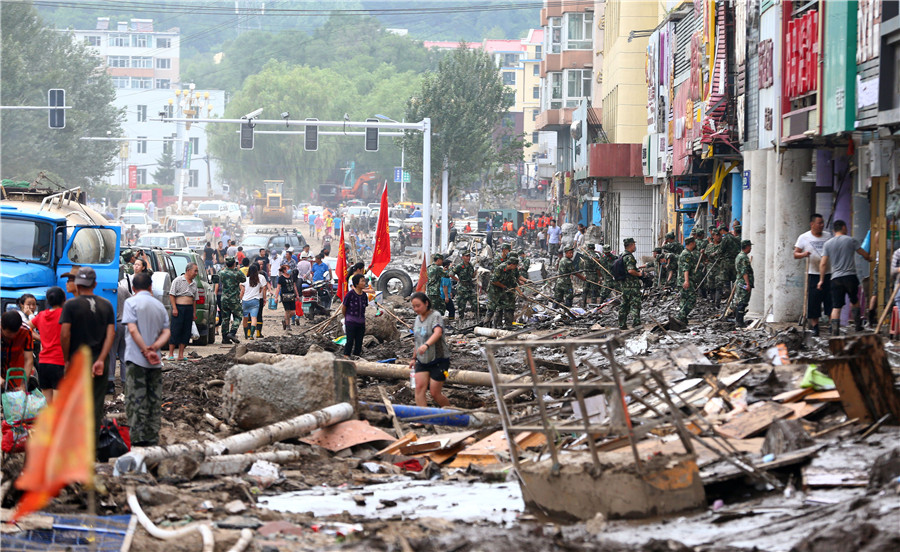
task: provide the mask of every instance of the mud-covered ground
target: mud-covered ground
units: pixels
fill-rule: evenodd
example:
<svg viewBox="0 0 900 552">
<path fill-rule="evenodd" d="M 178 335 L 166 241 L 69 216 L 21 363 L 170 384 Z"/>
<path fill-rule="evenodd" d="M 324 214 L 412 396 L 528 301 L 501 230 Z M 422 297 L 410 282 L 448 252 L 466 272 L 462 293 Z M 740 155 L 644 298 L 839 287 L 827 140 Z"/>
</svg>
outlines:
<svg viewBox="0 0 900 552">
<path fill-rule="evenodd" d="M 773 491 L 743 477 L 706 488 L 710 508 L 664 519 L 637 521 L 596 520 L 563 526 L 539 520 L 523 509 L 522 500 L 511 500 L 501 507 L 513 511 L 511 523 L 499 523 L 500 509 L 477 520 L 455 521 L 441 515 L 441 508 L 419 512 L 416 520 L 403 513 L 384 515 L 285 513 L 261 507 L 260 499 L 297 491 L 340 490 L 363 496 L 372 485 L 395 481 L 442 481 L 463 489 L 475 482 L 499 482 L 516 487 L 507 464 L 497 469 L 453 469 L 430 464 L 422 471 L 410 471 L 374 457 L 377 447 L 365 444 L 336 454 L 295 440 L 267 446 L 266 450 L 298 450 L 301 460 L 281 465 L 279 478 L 272 483 L 244 474 L 210 477 L 197 475 L 190 461 L 164 463 L 145 474 L 113 477 L 111 464 L 97 464 L 97 512 L 102 515 L 129 513 L 124 487 L 133 485 L 149 519 L 167 529 L 198 520 L 214 521 L 217 552 L 231 548 L 242 526 L 255 530 L 251 550 L 368 550 L 429 551 L 648 550 L 653 551 L 722 550 L 824 551 L 829 550 L 899 550 L 900 546 L 900 464 L 879 469 L 893 475 L 880 485 L 809 490 L 801 488 L 802 469 L 798 464 L 773 473 L 792 491 Z M 161 445 L 227 436 L 207 419 L 208 413 L 220 420 L 224 374 L 233 364 L 234 347 L 219 344 L 188 348 L 188 361 L 165 363 Z M 826 355 L 827 339 L 814 339 L 795 327 L 762 325 L 758 329 L 735 332 L 731 321 L 696 323 L 687 331 L 634 332 L 637 351 L 619 350 L 623 363 L 692 344 L 714 361 L 761 362 L 767 348 L 783 342 L 794 359 L 815 359 Z M 816 457 L 826 468 L 854 463 L 860 473 L 872 474 L 874 460 L 900 445 L 898 428 L 886 425 L 857 441 L 865 426 L 850 426 L 815 441 L 823 446 Z M 244 343 L 253 351 L 303 355 L 313 346 L 340 354 L 335 332 L 308 332 L 308 322 L 282 332 L 279 313 L 266 313 L 265 338 Z M 528 323 L 519 329 L 575 337 L 615 326 L 615 304 L 572 321 L 549 310 L 524 311 Z M 454 368 L 488 372 L 484 341 L 469 330 L 475 321 L 457 321 L 449 332 Z M 381 402 L 381 389 L 394 404 L 415 404 L 408 382 L 359 378 L 359 400 Z M 445 392 L 455 408 L 496 412 L 492 389 L 448 385 Z M 361 357 L 367 360 L 409 359 L 413 342 L 399 323 L 401 339 L 381 343 L 369 339 Z M 164 543 L 138 528 L 132 551 L 198 551 L 202 545 L 197 534 Z M 664 324 L 677 306 L 677 294 L 656 293 L 645 300 L 643 316 L 647 330 L 658 322 Z M 46 509 L 56 513 L 86 513 L 89 494 L 78 485 L 67 488 Z M 538 372 L 545 378 L 568 370 L 563 352 L 549 347 L 536 350 Z M 847 419 L 836 404 L 809 421 L 809 429 L 816 432 Z M 495 356 L 506 371 L 521 372 L 526 363 L 520 350 L 500 349 Z M 389 433 L 395 432 L 388 415 L 365 411 L 359 415 Z M 4 482 L 21 470 L 22 454 L 3 458 Z M 401 430 L 426 435 L 457 429 L 402 424 Z M 762 380 L 748 390 L 769 396 L 786 389 Z M 109 415 L 122 417 L 124 397 L 108 396 Z M 692 318 L 704 321 L 714 314 L 711 304 L 701 300 Z M 412 311 L 397 301 L 392 310 L 411 323 Z M 19 496 L 14 488 L 6 493 L 2 506 L 11 508 Z M 892 364 L 897 355 L 889 348 Z"/>
</svg>

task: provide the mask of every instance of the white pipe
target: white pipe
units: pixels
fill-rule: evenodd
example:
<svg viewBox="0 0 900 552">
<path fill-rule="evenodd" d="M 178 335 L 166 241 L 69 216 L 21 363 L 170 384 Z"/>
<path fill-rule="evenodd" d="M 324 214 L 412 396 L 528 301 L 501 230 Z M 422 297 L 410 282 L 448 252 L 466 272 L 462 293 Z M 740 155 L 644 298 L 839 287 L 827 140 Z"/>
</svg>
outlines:
<svg viewBox="0 0 900 552">
<path fill-rule="evenodd" d="M 253 531 L 247 528 L 241 529 L 240 539 L 230 548 L 228 552 L 243 552 L 249 545 L 253 538 Z"/>
<path fill-rule="evenodd" d="M 150 535 L 158 539 L 169 541 L 195 532 L 199 532 L 202 538 L 203 544 L 203 552 L 214 552 L 214 537 L 209 525 L 202 523 L 193 523 L 175 530 L 165 530 L 158 527 L 148 518 L 141 508 L 132 486 L 128 486 L 126 489 L 128 504 L 132 511 L 137 517 L 139 522 Z"/>
</svg>

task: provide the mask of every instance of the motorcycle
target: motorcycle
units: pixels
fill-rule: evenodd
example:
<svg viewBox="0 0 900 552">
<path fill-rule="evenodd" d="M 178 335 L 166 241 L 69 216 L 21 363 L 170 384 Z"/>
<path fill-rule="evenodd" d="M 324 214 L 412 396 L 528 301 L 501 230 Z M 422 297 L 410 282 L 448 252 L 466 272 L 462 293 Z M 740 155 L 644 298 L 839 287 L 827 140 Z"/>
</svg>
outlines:
<svg viewBox="0 0 900 552">
<path fill-rule="evenodd" d="M 333 298 L 334 293 L 330 282 L 323 280 L 312 284 L 302 283 L 301 300 L 304 316 L 308 317 L 311 322 L 318 315 L 330 316 Z"/>
</svg>

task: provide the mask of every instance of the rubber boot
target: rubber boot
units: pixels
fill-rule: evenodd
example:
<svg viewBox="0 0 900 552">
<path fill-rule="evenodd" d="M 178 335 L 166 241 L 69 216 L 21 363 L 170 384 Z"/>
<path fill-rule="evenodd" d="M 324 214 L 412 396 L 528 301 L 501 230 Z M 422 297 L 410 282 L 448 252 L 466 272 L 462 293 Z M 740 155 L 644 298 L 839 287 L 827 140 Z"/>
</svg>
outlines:
<svg viewBox="0 0 900 552">
<path fill-rule="evenodd" d="M 513 322 L 514 320 L 514 311 L 512 310 L 507 310 L 509 311 L 505 311 L 505 321 L 509 328 L 513 328 L 514 326 Z"/>
<path fill-rule="evenodd" d="M 840 335 L 840 319 L 831 319 L 830 321 L 831 331 L 831 335 L 836 337 Z"/>
<path fill-rule="evenodd" d="M 253 340 L 254 339 L 252 329 L 253 328 L 249 325 L 248 325 L 244 327 L 245 337 L 245 338 L 249 340 Z"/>
<path fill-rule="evenodd" d="M 719 311 L 721 307 L 721 291 L 720 287 L 715 289 L 714 298 L 714 307 L 716 311 Z"/>
<path fill-rule="evenodd" d="M 233 331 L 228 333 L 228 335 L 231 342 L 235 344 L 240 343 L 239 339 L 237 338 L 236 333 Z"/>
<path fill-rule="evenodd" d="M 740 308 L 735 308 L 734 312 L 735 324 L 736 328 L 742 328 L 745 326 L 744 319 L 744 311 Z"/>
<path fill-rule="evenodd" d="M 812 335 L 815 337 L 819 337 L 820 335 L 820 329 L 818 324 L 814 326 L 811 326 Z"/>
<path fill-rule="evenodd" d="M 863 331 L 863 326 L 859 307 L 851 307 L 851 317 L 853 318 L 855 325 L 855 331 L 859 332 Z"/>
<path fill-rule="evenodd" d="M 222 328 L 222 344 L 227 344 L 231 343 L 231 342 L 227 328 L 223 325 Z"/>
<path fill-rule="evenodd" d="M 282 320 L 282 322 L 283 330 L 286 331 L 288 327 L 288 325 L 286 320 Z"/>
<path fill-rule="evenodd" d="M 262 326 L 261 324 L 257 324 L 256 327 L 256 338 L 259 339 L 264 337 L 261 332 Z"/>
</svg>

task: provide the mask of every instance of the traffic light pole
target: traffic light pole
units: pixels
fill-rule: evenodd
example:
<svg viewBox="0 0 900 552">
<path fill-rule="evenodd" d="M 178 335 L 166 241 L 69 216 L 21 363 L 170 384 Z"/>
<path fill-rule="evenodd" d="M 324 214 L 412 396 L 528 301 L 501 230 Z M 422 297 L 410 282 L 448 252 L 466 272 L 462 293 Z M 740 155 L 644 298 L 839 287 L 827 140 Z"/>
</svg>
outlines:
<svg viewBox="0 0 900 552">
<path fill-rule="evenodd" d="M 253 125 L 273 125 L 290 127 L 292 126 L 339 127 L 343 129 L 354 128 L 419 131 L 423 133 L 423 198 L 422 205 L 423 223 L 423 245 L 422 250 L 426 258 L 433 251 L 431 230 L 432 226 L 431 197 L 431 118 L 426 118 L 417 123 L 407 122 L 347 121 L 314 121 L 283 119 L 258 119 L 254 117 L 249 117 L 238 119 L 219 119 L 162 117 L 153 120 L 165 122 L 186 123 L 210 123 L 217 124 L 226 123 L 242 125 L 249 123 Z M 442 219 L 447 221 L 447 201 L 443 201 L 442 206 Z M 319 135 L 327 135 L 320 131 Z"/>
</svg>

